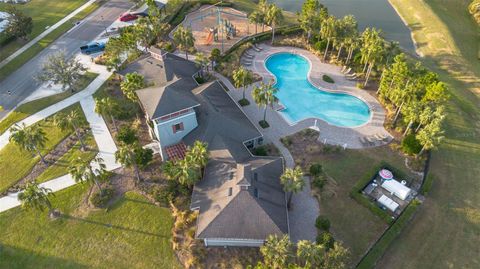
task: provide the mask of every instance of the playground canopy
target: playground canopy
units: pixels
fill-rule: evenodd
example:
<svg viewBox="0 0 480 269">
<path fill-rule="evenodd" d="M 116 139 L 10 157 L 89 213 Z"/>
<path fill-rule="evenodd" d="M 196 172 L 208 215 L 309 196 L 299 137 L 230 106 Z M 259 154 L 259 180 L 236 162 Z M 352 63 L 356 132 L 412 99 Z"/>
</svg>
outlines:
<svg viewBox="0 0 480 269">
<path fill-rule="evenodd" d="M 381 186 L 388 191 L 402 200 L 405 200 L 411 193 L 411 189 L 397 181 L 392 179 L 393 180 L 387 180 L 383 182 Z"/>
<path fill-rule="evenodd" d="M 395 212 L 395 211 L 399 206 L 399 204 L 395 202 L 391 199 L 384 195 L 382 195 L 378 200 L 378 202 L 390 210 L 390 211 Z"/>
</svg>

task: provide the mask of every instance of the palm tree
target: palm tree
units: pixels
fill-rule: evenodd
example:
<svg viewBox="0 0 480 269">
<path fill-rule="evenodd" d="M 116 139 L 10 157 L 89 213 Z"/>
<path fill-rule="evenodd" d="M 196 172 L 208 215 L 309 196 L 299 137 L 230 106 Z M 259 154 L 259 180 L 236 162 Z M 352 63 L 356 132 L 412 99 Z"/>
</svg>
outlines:
<svg viewBox="0 0 480 269">
<path fill-rule="evenodd" d="M 304 268 L 318 268 L 320 265 L 323 259 L 323 255 L 325 251 L 325 248 L 321 245 L 316 244 L 308 240 L 300 240 L 297 244 L 297 257 L 304 262 Z"/>
<path fill-rule="evenodd" d="M 79 141 L 81 145 L 81 150 L 83 151 L 87 150 L 83 140 L 82 136 L 80 132 L 80 127 L 85 125 L 86 123 L 85 118 L 81 116 L 78 112 L 78 110 L 73 110 L 67 114 L 61 113 L 54 116 L 53 121 L 56 126 L 64 131 L 67 130 L 73 129 L 77 138 Z"/>
<path fill-rule="evenodd" d="M 258 32 L 258 24 L 259 24 L 263 22 L 263 17 L 262 13 L 258 10 L 256 10 L 252 12 L 248 17 L 250 23 L 255 24 L 255 36 Z"/>
<path fill-rule="evenodd" d="M 442 128 L 442 125 L 444 118 L 434 118 L 430 123 L 426 125 L 417 133 L 416 137 L 422 146 L 421 150 L 417 156 L 422 155 L 425 150 L 429 150 L 434 148 L 440 144 L 444 137 L 443 134 L 444 132 Z"/>
<path fill-rule="evenodd" d="M 253 73 L 242 66 L 241 67 L 235 70 L 234 70 L 233 74 L 234 86 L 237 88 L 243 87 L 243 99 L 241 100 L 246 100 L 245 94 L 246 88 L 249 84 L 253 83 Z"/>
<path fill-rule="evenodd" d="M 256 9 L 256 11 L 258 11 L 260 15 L 260 19 L 259 21 L 262 25 L 262 32 L 266 31 L 265 30 L 265 26 L 266 22 L 267 13 L 269 6 L 269 5 L 267 2 L 267 0 L 259 0 Z"/>
<path fill-rule="evenodd" d="M 372 70 L 376 62 L 380 61 L 384 54 L 385 46 L 385 41 L 381 35 L 381 31 L 374 28 L 367 28 L 362 34 L 362 44 L 361 51 L 362 55 L 361 62 L 364 63 L 363 73 L 366 73 L 366 78 L 364 86 L 368 85 L 368 81 Z"/>
<path fill-rule="evenodd" d="M 328 50 L 331 42 L 335 35 L 337 21 L 334 16 L 330 16 L 324 20 L 321 25 L 321 29 L 320 32 L 322 39 L 326 39 L 327 43 L 324 54 L 324 62 L 326 59 Z"/>
<path fill-rule="evenodd" d="M 175 43 L 179 46 L 180 49 L 185 51 L 186 58 L 188 61 L 188 50 L 192 48 L 194 46 L 195 40 L 195 39 L 190 29 L 184 28 L 181 24 L 173 34 L 173 38 Z"/>
<path fill-rule="evenodd" d="M 269 235 L 263 246 L 260 247 L 260 252 L 263 257 L 265 265 L 272 269 L 280 269 L 287 268 L 288 261 L 290 257 L 292 245 L 287 235 L 280 237 L 276 235 Z"/>
<path fill-rule="evenodd" d="M 216 48 L 213 48 L 211 52 L 209 58 L 209 59 L 211 62 L 212 70 L 214 67 L 216 62 L 220 61 L 221 55 L 221 53 L 220 49 Z"/>
<path fill-rule="evenodd" d="M 207 143 L 203 142 L 196 140 L 198 141 L 195 141 L 193 146 L 187 151 L 186 155 L 191 156 L 192 160 L 194 164 L 202 169 L 206 166 L 207 163 L 209 158 L 208 145 Z"/>
<path fill-rule="evenodd" d="M 41 152 L 41 148 L 44 147 L 47 140 L 46 134 L 42 128 L 36 124 L 29 127 L 26 126 L 23 122 L 21 126 L 17 124 L 10 128 L 11 134 L 9 138 L 9 141 L 15 144 L 24 150 L 28 151 L 33 153 L 34 152 L 38 154 L 44 164 L 48 166 L 48 164 L 45 159 Z"/>
<path fill-rule="evenodd" d="M 195 60 L 197 64 L 200 68 L 200 75 L 203 79 L 204 77 L 204 71 L 205 69 L 208 73 L 208 68 L 209 60 L 202 52 L 198 52 L 195 56 L 196 56 Z"/>
<path fill-rule="evenodd" d="M 307 35 L 307 40 L 310 40 L 312 32 L 320 28 L 321 22 L 323 19 L 320 12 L 324 9 L 323 5 L 317 0 L 307 0 L 302 4 L 302 9 L 299 15 L 299 21 L 301 27 Z"/>
<path fill-rule="evenodd" d="M 127 168 L 133 168 L 138 182 L 139 181 L 141 180 L 140 175 L 139 167 L 138 167 L 136 159 L 135 148 L 136 145 L 125 145 L 123 143 L 115 153 L 115 159 Z"/>
<path fill-rule="evenodd" d="M 281 183 L 283 186 L 284 191 L 289 193 L 289 194 L 287 205 L 289 209 L 291 205 L 291 200 L 294 193 L 297 193 L 303 190 L 304 185 L 305 187 L 305 182 L 303 178 L 303 172 L 300 167 L 296 166 L 294 169 L 288 168 L 285 171 L 280 177 Z"/>
<path fill-rule="evenodd" d="M 269 106 L 273 108 L 274 104 L 278 103 L 278 99 L 275 95 L 276 92 L 278 92 L 278 89 L 273 86 L 273 82 L 269 82 L 268 84 L 262 83 L 261 81 L 260 86 L 255 86 L 252 92 L 252 96 L 257 105 L 263 105 L 264 107 L 264 113 L 263 122 L 266 123 L 266 117 L 267 107 Z"/>
<path fill-rule="evenodd" d="M 93 186 L 96 186 L 101 193 L 102 189 L 99 180 L 106 176 L 106 166 L 102 158 L 98 157 L 94 158 L 91 162 L 87 160 L 87 161 L 79 157 L 74 160 L 72 164 L 69 168 L 69 173 L 76 182 L 89 182 L 95 184 L 91 187 L 86 200 L 88 201 L 93 189 Z"/>
<path fill-rule="evenodd" d="M 99 114 L 106 114 L 110 116 L 112 123 L 114 127 L 114 130 L 117 130 L 117 128 L 115 120 L 113 114 L 116 110 L 117 106 L 117 104 L 112 98 L 108 97 L 103 97 L 105 98 L 96 98 L 95 101 L 96 105 L 95 106 L 95 112 Z"/>
<path fill-rule="evenodd" d="M 132 73 L 129 73 L 125 75 L 125 79 L 121 82 L 120 87 L 125 96 L 130 100 L 134 102 L 138 100 L 138 98 L 135 92 L 137 90 L 141 89 L 145 87 L 144 77 L 136 72 Z"/>
<path fill-rule="evenodd" d="M 179 172 L 178 181 L 183 185 L 189 186 L 193 186 L 200 177 L 200 172 L 199 172 L 201 168 L 192 155 L 186 155 L 184 160 L 180 160 L 176 163 L 178 166 Z"/>
<path fill-rule="evenodd" d="M 271 43 L 273 44 L 275 35 L 275 29 L 278 24 L 283 20 L 283 15 L 282 11 L 278 6 L 274 4 L 270 4 L 267 10 L 266 16 L 265 18 L 268 25 L 272 27 L 272 39 Z"/>
<path fill-rule="evenodd" d="M 53 207 L 49 198 L 53 194 L 51 189 L 48 189 L 43 187 L 39 187 L 35 181 L 29 181 L 26 185 L 23 191 L 18 194 L 18 198 L 21 203 L 21 207 L 25 209 L 29 209 L 31 208 L 36 209 L 42 211 L 46 208 L 48 209 L 48 215 L 52 215 L 53 211 Z"/>
</svg>

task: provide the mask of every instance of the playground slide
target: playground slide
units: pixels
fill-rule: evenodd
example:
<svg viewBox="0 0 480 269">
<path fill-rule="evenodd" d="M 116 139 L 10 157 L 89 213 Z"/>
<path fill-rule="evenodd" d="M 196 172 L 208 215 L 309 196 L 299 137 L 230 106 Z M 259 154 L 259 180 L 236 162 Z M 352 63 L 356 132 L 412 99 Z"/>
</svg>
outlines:
<svg viewBox="0 0 480 269">
<path fill-rule="evenodd" d="M 208 36 L 207 36 L 205 44 L 208 45 L 210 45 L 212 42 L 214 37 L 213 32 L 209 32 Z"/>
</svg>

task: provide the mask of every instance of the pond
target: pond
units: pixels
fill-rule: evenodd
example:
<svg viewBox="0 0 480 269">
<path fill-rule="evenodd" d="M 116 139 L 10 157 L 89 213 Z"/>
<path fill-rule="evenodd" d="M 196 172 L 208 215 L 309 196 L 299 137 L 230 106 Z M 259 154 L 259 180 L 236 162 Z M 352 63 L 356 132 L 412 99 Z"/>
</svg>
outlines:
<svg viewBox="0 0 480 269">
<path fill-rule="evenodd" d="M 402 48 L 412 53 L 415 53 L 415 49 L 409 28 L 404 24 L 399 16 L 387 0 L 321 0 L 319 1 L 329 9 L 329 12 L 337 17 L 342 17 L 349 14 L 353 14 L 358 21 L 360 30 L 362 30 L 368 27 L 375 27 L 381 29 L 387 39 L 399 42 Z M 304 1 L 300 0 L 269 0 L 269 2 L 273 2 L 285 10 L 295 12 L 300 10 Z"/>
</svg>

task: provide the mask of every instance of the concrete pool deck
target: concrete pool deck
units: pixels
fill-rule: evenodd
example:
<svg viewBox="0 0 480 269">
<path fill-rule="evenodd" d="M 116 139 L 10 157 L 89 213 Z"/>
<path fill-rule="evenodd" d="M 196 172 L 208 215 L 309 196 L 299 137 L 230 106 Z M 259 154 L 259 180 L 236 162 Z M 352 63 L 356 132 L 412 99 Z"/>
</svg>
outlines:
<svg viewBox="0 0 480 269">
<path fill-rule="evenodd" d="M 367 92 L 356 87 L 356 80 L 347 80 L 341 71 L 341 67 L 330 64 L 323 63 L 317 56 L 307 50 L 291 47 L 273 47 L 262 43 L 263 51 L 253 53 L 251 49 L 249 53 L 255 55 L 252 65 L 245 67 L 262 76 L 264 83 L 276 78 L 265 68 L 265 62 L 268 57 L 277 53 L 292 53 L 300 55 L 308 59 L 312 67 L 308 75 L 308 79 L 312 85 L 328 92 L 345 93 L 350 94 L 362 100 L 369 106 L 371 113 L 371 118 L 366 124 L 356 127 L 341 127 L 330 124 L 323 120 L 316 118 L 308 118 L 295 123 L 289 123 L 285 119 L 278 111 L 282 107 L 278 105 L 274 109 L 268 108 L 267 117 L 270 127 L 262 131 L 270 133 L 269 137 L 277 137 L 279 138 L 290 135 L 307 128 L 312 128 L 320 131 L 319 141 L 327 144 L 344 146 L 348 148 L 361 148 L 384 145 L 391 141 L 392 137 L 383 126 L 386 114 L 383 108 L 376 99 Z M 250 102 L 249 106 L 241 107 L 245 112 L 256 124 L 263 119 L 263 107 L 259 108 L 255 103 L 251 96 L 253 85 L 247 89 L 247 98 Z M 377 141 L 372 145 L 363 144 L 360 139 L 377 134 L 388 136 L 388 141 Z M 237 101 L 242 98 L 242 91 L 238 90 L 229 93 Z M 329 76 L 336 82 L 334 84 L 330 84 L 323 81 L 322 76 L 325 74 Z"/>
</svg>

